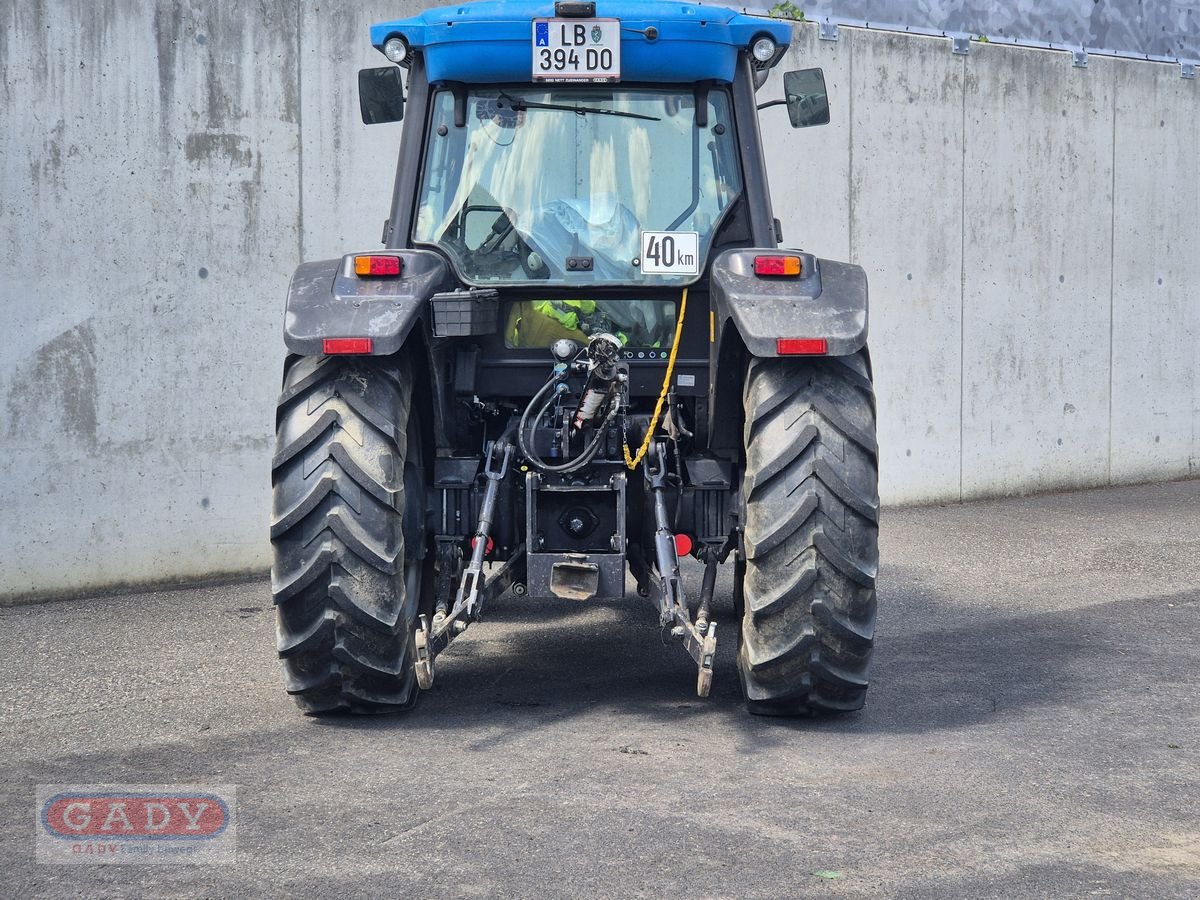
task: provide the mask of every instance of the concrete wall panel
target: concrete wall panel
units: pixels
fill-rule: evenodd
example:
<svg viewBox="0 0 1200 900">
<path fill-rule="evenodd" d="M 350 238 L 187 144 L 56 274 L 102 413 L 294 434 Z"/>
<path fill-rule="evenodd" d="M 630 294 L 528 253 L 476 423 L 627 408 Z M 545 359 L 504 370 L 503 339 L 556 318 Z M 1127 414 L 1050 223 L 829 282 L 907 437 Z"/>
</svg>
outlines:
<svg viewBox="0 0 1200 900">
<path fill-rule="evenodd" d="M 941 498 L 959 479 L 962 345 L 962 249 L 963 95 L 964 59 L 946 53 L 945 41 L 859 31 L 847 33 L 853 60 L 853 151 L 850 175 L 854 260 L 869 271 L 872 299 L 870 339 L 877 383 L 880 445 L 888 449 L 881 468 L 881 494 L 891 503 L 911 503 Z"/>
<path fill-rule="evenodd" d="M 261 6 L 75 2 L 22 4 L 3 11 L 0 52 L 7 73 L 0 141 L 4 201 L 0 213 L 0 286 L 6 340 L 0 347 L 0 423 L 7 477 L 0 482 L 0 593 L 62 591 L 120 582 L 152 581 L 262 567 L 273 412 L 264 401 L 277 387 L 279 354 L 262 352 L 276 343 L 282 320 L 281 296 L 298 250 L 297 187 L 293 172 L 278 162 L 294 157 L 297 144 L 296 23 Z"/>
<path fill-rule="evenodd" d="M 1200 254 L 1196 254 L 1196 235 L 1200 222 L 1200 129 L 1196 87 L 1165 67 L 1148 74 L 1138 63 L 1126 62 L 1117 66 L 1115 157 L 1116 165 L 1114 231 L 1118 252 L 1114 255 L 1113 362 L 1111 443 L 1112 479 L 1119 482 L 1165 477 L 1185 477 L 1195 473 L 1197 349 L 1200 344 Z"/>
<path fill-rule="evenodd" d="M 1073 69 L 1066 54 L 982 45 L 973 48 L 966 81 L 967 138 L 964 192 L 965 280 L 963 335 L 963 497 L 1101 484 L 1108 480 L 1109 334 L 1112 296 L 1113 60 L 1096 59 L 1090 69 Z"/>
</svg>

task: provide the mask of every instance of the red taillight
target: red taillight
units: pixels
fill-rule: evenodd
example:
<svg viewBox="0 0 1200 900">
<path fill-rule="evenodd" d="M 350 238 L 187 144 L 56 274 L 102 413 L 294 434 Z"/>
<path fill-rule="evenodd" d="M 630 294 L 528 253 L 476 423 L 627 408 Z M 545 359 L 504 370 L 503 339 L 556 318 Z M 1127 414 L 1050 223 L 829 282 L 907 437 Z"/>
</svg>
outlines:
<svg viewBox="0 0 1200 900">
<path fill-rule="evenodd" d="M 369 354 L 373 352 L 373 338 L 337 338 L 335 339 L 325 339 L 323 343 L 323 350 L 326 355 L 356 355 Z"/>
<path fill-rule="evenodd" d="M 491 536 L 488 536 L 485 548 L 485 556 L 490 555 L 494 548 L 494 542 Z M 471 550 L 474 550 L 478 543 L 478 536 L 473 536 L 470 541 Z"/>
<path fill-rule="evenodd" d="M 777 343 L 777 352 L 781 355 L 825 355 L 827 351 L 827 339 L 804 339 L 794 338 L 792 339 L 779 339 Z"/>
<path fill-rule="evenodd" d="M 693 540 L 689 535 L 681 533 L 674 535 L 674 539 L 676 547 L 677 555 L 681 557 L 690 555 L 692 553 L 694 546 Z"/>
<path fill-rule="evenodd" d="M 779 276 L 794 277 L 802 274 L 802 259 L 797 256 L 759 256 L 754 259 L 755 274 L 761 276 Z"/>
<path fill-rule="evenodd" d="M 360 276 L 400 276 L 402 267 L 401 257 L 387 255 L 367 255 L 355 257 L 355 273 Z"/>
</svg>

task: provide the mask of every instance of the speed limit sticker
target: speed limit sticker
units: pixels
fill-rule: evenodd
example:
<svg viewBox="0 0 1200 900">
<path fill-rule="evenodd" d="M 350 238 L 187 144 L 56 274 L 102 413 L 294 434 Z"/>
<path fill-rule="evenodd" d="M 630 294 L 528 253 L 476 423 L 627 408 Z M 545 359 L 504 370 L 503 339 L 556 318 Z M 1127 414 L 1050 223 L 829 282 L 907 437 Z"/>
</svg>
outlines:
<svg viewBox="0 0 1200 900">
<path fill-rule="evenodd" d="M 641 268 L 642 274 L 661 275 L 699 275 L 699 234 L 695 232 L 648 232 L 642 232 Z"/>
</svg>

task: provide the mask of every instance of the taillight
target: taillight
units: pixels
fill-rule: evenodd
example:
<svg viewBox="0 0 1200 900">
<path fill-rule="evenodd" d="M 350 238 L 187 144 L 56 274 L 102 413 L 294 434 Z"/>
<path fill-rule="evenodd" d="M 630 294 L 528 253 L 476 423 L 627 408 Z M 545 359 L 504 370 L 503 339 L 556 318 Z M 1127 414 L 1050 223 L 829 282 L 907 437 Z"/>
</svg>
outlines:
<svg viewBox="0 0 1200 900">
<path fill-rule="evenodd" d="M 323 342 L 323 350 L 325 355 L 358 355 L 371 354 L 373 350 L 373 338 L 326 338 Z"/>
<path fill-rule="evenodd" d="M 781 355 L 825 355 L 827 351 L 827 339 L 802 339 L 798 338 L 788 339 L 780 338 L 777 343 L 777 352 Z"/>
<path fill-rule="evenodd" d="M 677 555 L 681 557 L 691 555 L 694 548 L 694 543 L 692 539 L 689 535 L 682 533 L 674 534 L 674 539 Z"/>
<path fill-rule="evenodd" d="M 400 276 L 402 269 L 402 262 L 400 256 L 382 255 L 366 255 L 354 257 L 355 271 L 356 275 L 377 277 L 386 276 Z"/>
<path fill-rule="evenodd" d="M 795 277 L 802 274 L 802 259 L 797 256 L 757 256 L 754 263 L 755 274 L 761 276 L 776 276 Z"/>
</svg>

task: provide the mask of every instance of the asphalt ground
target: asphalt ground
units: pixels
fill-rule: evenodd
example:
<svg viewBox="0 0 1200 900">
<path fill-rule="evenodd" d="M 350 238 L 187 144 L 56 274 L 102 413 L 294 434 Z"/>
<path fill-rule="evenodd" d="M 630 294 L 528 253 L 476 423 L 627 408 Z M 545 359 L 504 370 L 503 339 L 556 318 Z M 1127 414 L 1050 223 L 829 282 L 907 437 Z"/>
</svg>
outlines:
<svg viewBox="0 0 1200 900">
<path fill-rule="evenodd" d="M 581 604 L 502 599 L 441 660 L 435 687 L 407 717 L 306 719 L 284 694 L 273 650 L 273 615 L 267 582 L 0 609 L 0 894 L 7 896 L 310 896 L 695 897 L 880 896 L 929 897 L 1197 897 L 1200 883 L 1200 481 L 975 504 L 884 512 L 877 649 L 866 711 L 827 721 L 754 719 L 742 710 L 734 669 L 735 633 L 727 575 L 718 585 L 720 650 L 712 697 L 694 697 L 695 672 L 681 648 L 664 644 L 647 601 Z M 225 866 L 50 866 L 34 860 L 36 784 L 236 784 L 237 861 Z"/>
</svg>

